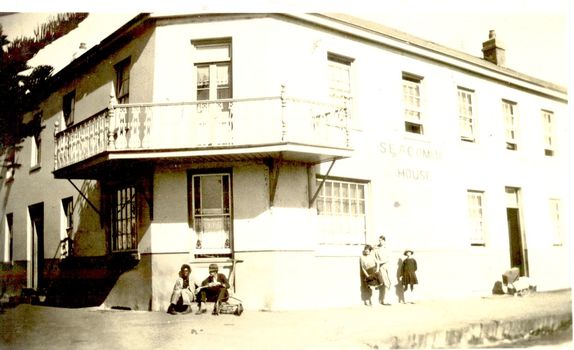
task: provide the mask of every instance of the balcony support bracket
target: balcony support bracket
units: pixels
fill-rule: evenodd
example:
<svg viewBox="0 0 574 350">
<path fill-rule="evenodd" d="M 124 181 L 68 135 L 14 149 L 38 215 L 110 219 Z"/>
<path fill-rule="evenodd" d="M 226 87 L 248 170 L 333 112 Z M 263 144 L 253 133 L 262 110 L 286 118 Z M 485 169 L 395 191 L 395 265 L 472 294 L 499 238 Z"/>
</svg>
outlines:
<svg viewBox="0 0 574 350">
<path fill-rule="evenodd" d="M 269 169 L 269 204 L 272 208 L 274 205 L 275 196 L 278 182 L 279 175 L 279 171 L 283 163 L 282 154 L 277 158 L 271 158 L 264 160 Z"/>
<path fill-rule="evenodd" d="M 310 199 L 309 204 L 309 208 L 312 208 L 317 197 L 326 180 L 330 173 L 337 159 L 333 159 L 327 172 L 325 176 L 323 177 L 321 182 L 317 188 L 312 198 Z"/>
<path fill-rule="evenodd" d="M 88 198 L 70 179 L 67 179 L 82 197 L 92 208 L 101 218 L 101 214 L 100 211 Z"/>
</svg>

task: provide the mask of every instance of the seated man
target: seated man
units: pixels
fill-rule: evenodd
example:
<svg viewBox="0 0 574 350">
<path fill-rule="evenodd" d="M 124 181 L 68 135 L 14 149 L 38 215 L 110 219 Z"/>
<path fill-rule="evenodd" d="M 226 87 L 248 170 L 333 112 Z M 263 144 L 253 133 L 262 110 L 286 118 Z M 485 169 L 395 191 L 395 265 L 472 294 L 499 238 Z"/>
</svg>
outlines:
<svg viewBox="0 0 574 350">
<path fill-rule="evenodd" d="M 227 301 L 229 298 L 229 294 L 228 290 L 230 286 L 226 276 L 224 274 L 218 273 L 218 264 L 209 264 L 209 275 L 202 283 L 199 289 L 197 298 L 198 302 L 198 309 L 197 313 L 200 314 L 204 312 L 201 307 L 202 302 L 204 303 L 208 301 L 215 301 L 214 308 L 212 314 L 215 315 L 219 315 L 219 308 L 222 301 Z"/>
<path fill-rule="evenodd" d="M 197 284 L 194 282 L 190 283 L 189 278 L 191 270 L 190 266 L 186 264 L 183 264 L 180 269 L 179 276 L 176 281 L 174 287 L 171 297 L 171 302 L 167 312 L 173 315 L 177 314 L 179 312 L 184 313 L 188 313 L 192 311 L 191 304 L 194 300 Z"/>
</svg>

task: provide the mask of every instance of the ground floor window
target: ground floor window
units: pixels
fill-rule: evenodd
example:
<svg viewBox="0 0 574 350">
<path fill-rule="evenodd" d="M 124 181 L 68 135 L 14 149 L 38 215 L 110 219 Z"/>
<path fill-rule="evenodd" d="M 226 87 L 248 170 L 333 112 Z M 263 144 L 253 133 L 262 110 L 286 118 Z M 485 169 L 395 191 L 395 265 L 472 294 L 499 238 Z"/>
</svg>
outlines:
<svg viewBox="0 0 574 350">
<path fill-rule="evenodd" d="M 480 191 L 468 190 L 467 193 L 468 210 L 469 216 L 470 238 L 470 244 L 474 246 L 485 246 L 485 234 L 486 234 L 484 214 L 484 192 Z"/>
<path fill-rule="evenodd" d="M 112 193 L 110 220 L 111 228 L 111 243 L 112 252 L 118 252 L 136 250 L 137 246 L 137 199 L 135 186 L 124 186 L 115 189 Z"/>
<path fill-rule="evenodd" d="M 358 181 L 318 177 L 317 184 L 320 188 L 316 202 L 316 206 L 319 222 L 319 243 L 323 245 L 357 245 L 366 243 L 366 212 L 365 208 L 367 183 Z"/>
<path fill-rule="evenodd" d="M 195 255 L 198 257 L 212 257 L 231 256 L 232 250 L 232 210 L 231 187 L 231 174 L 227 172 L 216 173 L 206 173 L 196 174 L 190 173 L 188 176 L 188 192 L 190 215 L 190 225 L 193 230 L 195 238 Z"/>
</svg>

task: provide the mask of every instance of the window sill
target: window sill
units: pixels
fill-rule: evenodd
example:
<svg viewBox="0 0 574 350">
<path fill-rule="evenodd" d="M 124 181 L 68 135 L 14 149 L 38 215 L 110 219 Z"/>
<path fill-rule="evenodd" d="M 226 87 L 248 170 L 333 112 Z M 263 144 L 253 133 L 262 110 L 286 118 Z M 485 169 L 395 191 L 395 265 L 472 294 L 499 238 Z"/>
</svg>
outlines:
<svg viewBox="0 0 574 350">
<path fill-rule="evenodd" d="M 38 164 L 31 166 L 29 172 L 31 173 L 39 171 L 40 168 L 41 170 L 41 164 Z"/>
<path fill-rule="evenodd" d="M 315 256 L 320 257 L 359 257 L 362 253 L 365 244 L 350 244 L 346 245 L 336 244 L 322 244 L 317 246 L 315 250 Z"/>
</svg>

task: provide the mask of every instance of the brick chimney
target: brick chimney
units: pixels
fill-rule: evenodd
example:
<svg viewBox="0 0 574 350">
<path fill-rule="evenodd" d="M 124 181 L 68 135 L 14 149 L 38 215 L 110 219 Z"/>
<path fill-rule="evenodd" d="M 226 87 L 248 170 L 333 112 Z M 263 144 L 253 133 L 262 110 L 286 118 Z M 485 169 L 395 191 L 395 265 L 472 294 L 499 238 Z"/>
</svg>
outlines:
<svg viewBox="0 0 574 350">
<path fill-rule="evenodd" d="M 484 59 L 492 63 L 496 64 L 500 66 L 505 66 L 505 49 L 503 48 L 503 44 L 500 40 L 496 41 L 496 34 L 494 30 L 489 30 L 489 39 L 482 44 L 483 48 L 482 49 Z"/>
</svg>

